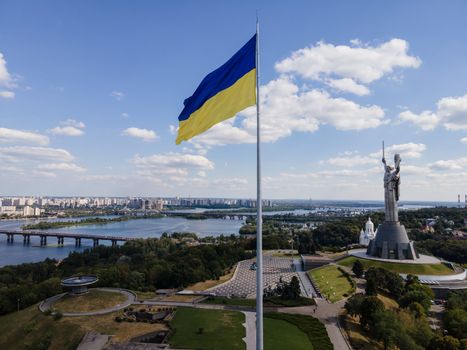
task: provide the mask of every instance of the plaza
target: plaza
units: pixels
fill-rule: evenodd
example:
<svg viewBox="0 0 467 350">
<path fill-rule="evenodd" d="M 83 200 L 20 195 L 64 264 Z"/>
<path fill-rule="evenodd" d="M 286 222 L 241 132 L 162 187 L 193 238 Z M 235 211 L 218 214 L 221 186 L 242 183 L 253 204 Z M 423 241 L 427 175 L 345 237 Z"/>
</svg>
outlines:
<svg viewBox="0 0 467 350">
<path fill-rule="evenodd" d="M 233 296 L 247 298 L 254 298 L 256 291 L 256 270 L 250 268 L 256 259 L 250 259 L 239 262 L 236 270 L 232 279 L 222 284 L 209 289 L 206 291 L 214 294 L 218 296 Z M 303 283 L 299 275 L 295 270 L 294 266 L 290 258 L 286 258 L 267 256 L 263 256 L 263 288 L 274 287 L 281 281 L 289 283 L 294 275 L 299 279 L 302 290 L 302 295 L 306 295 L 303 290 Z"/>
</svg>

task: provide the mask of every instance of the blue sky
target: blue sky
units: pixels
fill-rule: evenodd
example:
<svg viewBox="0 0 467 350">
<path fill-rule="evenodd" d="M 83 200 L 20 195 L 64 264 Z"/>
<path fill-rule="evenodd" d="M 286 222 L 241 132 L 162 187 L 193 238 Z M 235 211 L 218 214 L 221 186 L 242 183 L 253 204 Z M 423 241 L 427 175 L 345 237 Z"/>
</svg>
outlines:
<svg viewBox="0 0 467 350">
<path fill-rule="evenodd" d="M 402 200 L 453 200 L 467 192 L 467 85 L 466 3 L 462 1 L 302 1 L 66 1 L 0 1 L 0 195 L 74 195 L 255 197 L 255 179 L 254 110 L 247 110 L 205 134 L 179 146 L 175 145 L 175 130 L 184 99 L 191 95 L 203 77 L 223 63 L 251 37 L 255 29 L 255 11 L 259 10 L 261 25 L 261 71 L 264 135 L 263 156 L 264 196 L 269 198 L 382 199 L 381 140 L 386 140 L 388 160 L 398 151 L 402 158 Z"/>
</svg>

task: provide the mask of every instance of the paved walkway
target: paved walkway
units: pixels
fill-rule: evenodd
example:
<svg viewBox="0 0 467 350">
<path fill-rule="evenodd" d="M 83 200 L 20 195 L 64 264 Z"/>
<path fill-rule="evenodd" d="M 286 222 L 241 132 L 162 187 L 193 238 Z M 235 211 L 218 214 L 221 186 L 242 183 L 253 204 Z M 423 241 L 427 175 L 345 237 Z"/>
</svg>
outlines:
<svg viewBox="0 0 467 350">
<path fill-rule="evenodd" d="M 245 327 L 246 331 L 246 335 L 243 339 L 246 344 L 246 350 L 255 350 L 256 344 L 256 317 L 255 312 L 242 312 L 245 316 L 245 323 L 242 325 Z"/>
<path fill-rule="evenodd" d="M 310 280 L 307 274 L 303 269 L 301 262 L 297 259 L 294 259 L 294 262 L 295 270 L 298 275 L 301 285 L 302 296 L 311 297 L 317 296 L 317 293 Z"/>
<path fill-rule="evenodd" d="M 129 306 L 134 303 L 136 299 L 136 295 L 132 292 L 127 290 L 115 288 L 94 288 L 89 290 L 95 290 L 107 292 L 117 292 L 122 294 L 126 296 L 127 298 L 125 302 L 116 305 L 110 308 L 87 312 L 62 312 L 63 316 L 71 317 L 88 316 L 92 316 L 106 314 L 114 312 L 125 308 Z M 42 313 L 49 309 L 53 309 L 53 305 L 68 293 L 63 293 L 46 299 L 40 303 L 39 308 Z"/>
</svg>

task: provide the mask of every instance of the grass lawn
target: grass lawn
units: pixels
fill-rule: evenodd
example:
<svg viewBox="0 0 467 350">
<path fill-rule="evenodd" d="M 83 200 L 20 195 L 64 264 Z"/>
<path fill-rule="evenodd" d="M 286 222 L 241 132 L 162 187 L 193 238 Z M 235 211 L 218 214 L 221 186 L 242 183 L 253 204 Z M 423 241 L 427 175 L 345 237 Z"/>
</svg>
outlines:
<svg viewBox="0 0 467 350">
<path fill-rule="evenodd" d="M 322 295 L 327 297 L 331 302 L 335 302 L 340 300 L 346 296 L 350 295 L 353 291 L 353 286 L 345 275 L 339 270 L 337 266 L 333 265 L 328 265 L 323 267 L 317 268 L 310 271 L 308 273 L 313 279 L 318 286 L 320 290 Z"/>
<path fill-rule="evenodd" d="M 444 275 L 453 274 L 454 272 L 452 269 L 442 263 L 438 264 L 407 264 L 384 262 L 374 260 L 366 259 L 360 259 L 356 257 L 351 256 L 341 260 L 337 264 L 351 268 L 356 260 L 360 260 L 366 270 L 371 267 L 380 267 L 396 273 L 410 274 L 429 275 Z"/>
<path fill-rule="evenodd" d="M 246 333 L 245 329 L 242 325 L 245 321 L 245 316 L 239 312 L 220 310 L 197 309 L 191 308 L 178 308 L 174 317 L 170 323 L 171 327 L 174 331 L 169 340 L 171 346 L 177 348 L 185 348 L 205 350 L 210 349 L 235 350 L 242 349 L 246 349 L 246 345 L 242 339 Z M 199 331 L 202 327 L 202 332 Z"/>
<path fill-rule="evenodd" d="M 306 334 L 293 324 L 283 320 L 264 318 L 264 346 L 265 350 L 281 350 L 285 349 L 304 350 L 310 350 L 314 349 L 312 344 Z"/>
<path fill-rule="evenodd" d="M 115 292 L 100 291 L 91 288 L 88 293 L 80 296 L 73 296 L 67 295 L 54 304 L 53 307 L 55 310 L 59 310 L 63 312 L 84 312 L 109 308 L 124 302 L 127 299 L 125 295 Z"/>
<path fill-rule="evenodd" d="M 192 302 L 197 299 L 201 297 L 197 295 L 175 295 L 177 294 L 174 295 L 166 296 L 160 299 L 161 301 L 165 301 L 184 302 Z"/>
<path fill-rule="evenodd" d="M 187 290 L 198 291 L 203 291 L 223 283 L 231 279 L 235 271 L 236 267 L 236 265 L 234 265 L 226 274 L 222 276 L 217 280 L 208 280 L 201 282 L 199 282 L 186 288 Z"/>
<path fill-rule="evenodd" d="M 153 299 L 157 297 L 159 296 L 154 292 L 150 291 L 151 292 L 132 291 L 138 296 L 136 297 L 140 300 L 148 300 Z"/>
<path fill-rule="evenodd" d="M 122 314 L 119 312 L 99 316 L 65 317 L 55 322 L 52 317 L 43 315 L 38 309 L 38 305 L 34 305 L 23 310 L 5 315 L 0 317 L 0 349 L 25 349 L 29 343 L 31 349 L 38 349 L 41 342 L 43 344 L 50 343 L 48 350 L 70 350 L 75 349 L 86 332 L 90 330 L 94 330 L 103 334 L 113 335 L 112 340 L 117 341 L 127 341 L 134 337 L 160 330 L 168 329 L 162 324 L 137 323 L 137 322 L 130 323 L 126 322 L 118 323 L 114 321 L 115 316 Z"/>
<path fill-rule="evenodd" d="M 326 331 L 324 324 L 314 317 L 305 315 L 280 313 L 265 313 L 265 334 L 266 344 L 265 349 L 305 349 L 328 350 L 333 350 L 333 346 Z M 280 346 L 274 346 L 274 343 L 268 347 L 268 336 L 275 336 L 286 339 L 282 344 L 289 342 L 290 345 Z M 272 323 L 272 331 L 276 331 L 275 335 L 271 335 L 271 329 L 268 330 L 268 321 L 270 319 L 282 321 L 286 323 Z M 301 333 L 304 333 L 309 342 L 305 342 Z M 302 345 L 306 345 L 306 347 L 299 347 L 299 342 Z M 288 324 L 294 327 L 286 326 Z"/>
</svg>

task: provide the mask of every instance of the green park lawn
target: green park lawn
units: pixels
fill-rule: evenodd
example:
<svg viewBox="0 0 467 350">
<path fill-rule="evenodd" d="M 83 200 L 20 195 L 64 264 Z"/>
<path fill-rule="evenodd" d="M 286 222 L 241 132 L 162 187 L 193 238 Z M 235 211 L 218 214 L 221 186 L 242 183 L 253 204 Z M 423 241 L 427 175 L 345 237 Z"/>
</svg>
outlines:
<svg viewBox="0 0 467 350">
<path fill-rule="evenodd" d="M 242 339 L 246 334 L 245 328 L 241 325 L 246 321 L 242 313 L 233 311 L 186 308 L 178 308 L 174 318 L 171 322 L 172 334 L 169 340 L 171 346 L 177 348 L 186 348 L 204 350 L 216 350 L 245 349 L 246 345 Z M 276 313 L 266 313 L 264 320 L 264 338 L 266 350 L 281 350 L 286 349 L 303 350 L 332 350 L 332 346 L 324 326 L 319 320 L 311 316 Z"/>
<path fill-rule="evenodd" d="M 245 316 L 239 312 L 220 310 L 197 309 L 191 308 L 178 308 L 175 315 L 170 324 L 174 331 L 169 340 L 170 345 L 175 348 L 206 349 L 216 349 L 229 350 L 246 349 L 246 346 L 242 339 L 245 335 L 245 329 L 242 325 L 245 321 Z"/>
<path fill-rule="evenodd" d="M 264 348 L 267 350 L 280 350 L 284 349 L 305 350 L 313 350 L 314 348 L 311 342 L 305 333 L 301 331 L 298 327 L 293 324 L 283 320 L 269 318 L 265 317 L 264 320 Z"/>
<path fill-rule="evenodd" d="M 396 273 L 410 274 L 427 275 L 444 275 L 453 274 L 454 271 L 450 268 L 442 263 L 438 264 L 409 264 L 395 263 L 383 262 L 374 260 L 366 259 L 362 259 L 355 257 L 351 256 L 336 262 L 340 265 L 351 268 L 356 260 L 360 260 L 366 270 L 371 267 L 380 267 Z"/>
<path fill-rule="evenodd" d="M 348 296 L 355 290 L 348 278 L 337 266 L 333 265 L 330 265 L 318 268 L 317 268 L 307 272 L 317 285 L 322 295 L 327 297 L 333 303 L 340 300 L 346 296 Z"/>
</svg>

